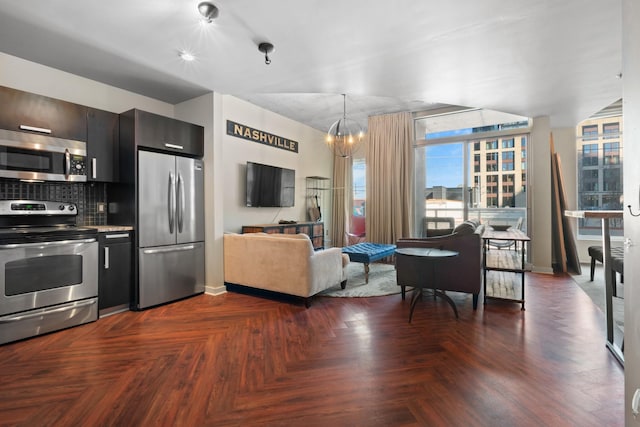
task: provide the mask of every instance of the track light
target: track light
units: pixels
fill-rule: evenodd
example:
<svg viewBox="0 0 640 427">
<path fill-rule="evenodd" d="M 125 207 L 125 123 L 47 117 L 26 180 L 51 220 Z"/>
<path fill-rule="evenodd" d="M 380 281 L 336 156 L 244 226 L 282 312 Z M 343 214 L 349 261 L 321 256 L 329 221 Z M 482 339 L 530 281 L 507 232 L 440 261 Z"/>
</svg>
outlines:
<svg viewBox="0 0 640 427">
<path fill-rule="evenodd" d="M 218 16 L 219 12 L 218 8 L 213 4 L 209 2 L 205 1 L 198 4 L 198 10 L 200 14 L 204 17 L 204 22 L 210 23 Z"/>
<path fill-rule="evenodd" d="M 274 45 L 268 42 L 263 42 L 258 45 L 258 50 L 263 53 L 265 54 L 265 64 L 269 65 L 271 63 L 271 59 L 269 58 L 268 54 L 274 51 Z"/>
</svg>

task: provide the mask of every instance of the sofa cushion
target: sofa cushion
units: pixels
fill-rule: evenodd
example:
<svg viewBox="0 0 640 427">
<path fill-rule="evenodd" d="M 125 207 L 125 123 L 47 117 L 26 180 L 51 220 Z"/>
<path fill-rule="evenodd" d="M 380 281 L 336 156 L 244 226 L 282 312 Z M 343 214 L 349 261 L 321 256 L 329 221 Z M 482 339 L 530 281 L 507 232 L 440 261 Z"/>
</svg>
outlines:
<svg viewBox="0 0 640 427">
<path fill-rule="evenodd" d="M 469 221 L 466 221 L 460 224 L 454 229 L 453 234 L 464 235 L 472 234 L 476 231 L 476 227 L 473 222 Z"/>
<path fill-rule="evenodd" d="M 346 261 L 342 255 L 340 248 L 331 248 L 315 251 L 308 236 L 301 234 L 274 234 L 249 233 L 245 234 L 224 234 L 224 280 L 228 283 L 288 294 L 307 298 L 323 290 L 341 283 L 346 277 L 344 267 Z"/>
</svg>

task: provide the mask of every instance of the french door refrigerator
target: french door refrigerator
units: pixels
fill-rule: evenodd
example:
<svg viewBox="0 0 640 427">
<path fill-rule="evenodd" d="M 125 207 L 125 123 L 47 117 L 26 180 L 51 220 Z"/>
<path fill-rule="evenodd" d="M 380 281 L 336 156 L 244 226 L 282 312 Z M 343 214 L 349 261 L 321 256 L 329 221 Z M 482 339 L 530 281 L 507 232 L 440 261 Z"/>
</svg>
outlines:
<svg viewBox="0 0 640 427">
<path fill-rule="evenodd" d="M 136 305 L 138 310 L 204 292 L 205 285 L 204 228 L 204 169 L 202 160 L 167 154 L 138 150 L 137 208 L 138 214 L 137 226 L 138 236 L 138 288 Z"/>
</svg>

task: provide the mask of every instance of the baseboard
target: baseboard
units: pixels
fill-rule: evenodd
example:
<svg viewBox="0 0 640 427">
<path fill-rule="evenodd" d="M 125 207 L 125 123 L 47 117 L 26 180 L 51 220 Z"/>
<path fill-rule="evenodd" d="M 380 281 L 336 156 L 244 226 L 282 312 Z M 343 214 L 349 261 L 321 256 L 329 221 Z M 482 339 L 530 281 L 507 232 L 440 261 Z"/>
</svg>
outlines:
<svg viewBox="0 0 640 427">
<path fill-rule="evenodd" d="M 554 274 L 553 268 L 545 267 L 541 267 L 531 266 L 531 272 L 537 273 L 550 274 Z"/>
<path fill-rule="evenodd" d="M 216 296 L 223 294 L 227 292 L 226 288 L 223 283 L 223 285 L 221 286 L 206 286 L 205 289 L 205 294 Z"/>
</svg>

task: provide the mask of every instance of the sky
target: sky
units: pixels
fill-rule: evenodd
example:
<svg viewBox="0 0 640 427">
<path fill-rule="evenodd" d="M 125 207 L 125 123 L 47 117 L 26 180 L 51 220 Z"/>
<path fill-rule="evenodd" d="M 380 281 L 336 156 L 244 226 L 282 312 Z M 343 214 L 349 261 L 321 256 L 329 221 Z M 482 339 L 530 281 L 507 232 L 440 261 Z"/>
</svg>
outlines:
<svg viewBox="0 0 640 427">
<path fill-rule="evenodd" d="M 453 144 L 440 144 L 427 147 L 426 156 L 427 187 L 439 186 L 450 187 L 457 187 L 463 185 L 463 143 L 457 143 Z"/>
</svg>

